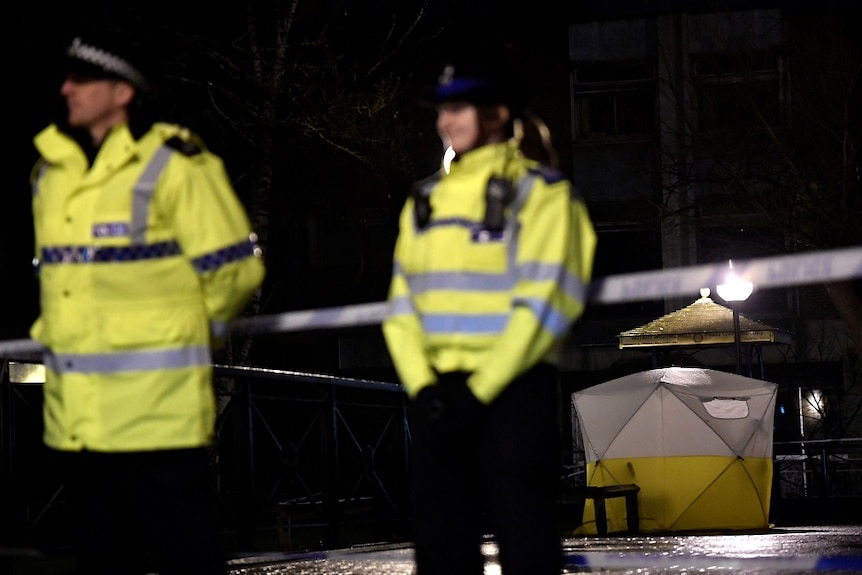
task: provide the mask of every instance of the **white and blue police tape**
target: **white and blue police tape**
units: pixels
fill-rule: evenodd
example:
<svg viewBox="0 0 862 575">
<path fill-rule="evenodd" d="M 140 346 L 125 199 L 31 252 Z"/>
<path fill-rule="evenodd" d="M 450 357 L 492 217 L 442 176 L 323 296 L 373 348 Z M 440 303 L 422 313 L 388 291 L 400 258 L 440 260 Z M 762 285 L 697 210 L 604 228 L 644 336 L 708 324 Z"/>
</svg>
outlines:
<svg viewBox="0 0 862 575">
<path fill-rule="evenodd" d="M 842 555 L 831 556 L 815 555 L 759 556 L 734 557 L 730 556 L 695 555 L 679 555 L 664 553 L 634 553 L 589 552 L 567 555 L 565 561 L 568 567 L 627 570 L 640 570 L 647 569 L 686 572 L 690 571 L 713 572 L 720 570 L 729 570 L 746 572 L 791 570 L 796 571 L 829 571 L 838 570 L 852 572 L 862 571 L 862 556 Z"/>
<path fill-rule="evenodd" d="M 724 571 L 743 572 L 769 572 L 778 571 L 809 572 L 827 571 L 862 572 L 862 555 L 782 555 L 752 556 L 698 555 L 658 552 L 580 552 L 565 554 L 565 567 L 579 571 L 584 569 L 630 571 L 651 570 L 669 572 L 687 572 L 694 571 L 715 573 Z M 401 545 L 383 546 L 377 546 L 325 551 L 266 553 L 229 561 L 231 568 L 246 567 L 258 564 L 301 563 L 306 562 L 314 563 L 325 561 L 331 565 L 339 562 L 360 563 L 375 563 L 411 567 L 415 561 L 412 547 Z M 496 563 L 496 558 L 488 558 L 492 562 Z"/>
<path fill-rule="evenodd" d="M 862 246 L 819 252 L 813 252 L 733 262 L 733 271 L 742 281 L 750 282 L 758 289 L 839 281 L 862 277 Z M 591 284 L 589 301 L 593 303 L 610 304 L 660 298 L 697 295 L 701 288 L 715 286 L 724 282 L 728 271 L 728 266 L 720 263 L 679 268 L 632 273 L 598 278 Z"/>
<path fill-rule="evenodd" d="M 759 289 L 840 281 L 862 277 L 862 247 L 851 247 L 826 251 L 795 254 L 747 260 L 734 261 L 734 272 L 742 281 L 750 282 Z M 592 304 L 612 304 L 654 299 L 697 295 L 702 287 L 713 287 L 724 282 L 729 267 L 724 264 L 707 264 L 694 266 L 614 275 L 594 279 L 589 288 L 588 301 Z M 365 326 L 381 324 L 388 309 L 386 301 L 370 303 L 240 318 L 231 322 L 229 329 L 234 332 L 257 333 L 279 333 Z M 12 357 L 40 352 L 42 347 L 31 339 L 0 341 L 0 357 Z"/>
<path fill-rule="evenodd" d="M 287 312 L 275 315 L 238 318 L 229 324 L 231 331 L 262 333 L 275 333 L 358 326 L 375 325 L 380 323 L 385 316 L 388 308 L 387 302 L 377 302 L 373 303 L 352 305 L 303 311 Z"/>
</svg>

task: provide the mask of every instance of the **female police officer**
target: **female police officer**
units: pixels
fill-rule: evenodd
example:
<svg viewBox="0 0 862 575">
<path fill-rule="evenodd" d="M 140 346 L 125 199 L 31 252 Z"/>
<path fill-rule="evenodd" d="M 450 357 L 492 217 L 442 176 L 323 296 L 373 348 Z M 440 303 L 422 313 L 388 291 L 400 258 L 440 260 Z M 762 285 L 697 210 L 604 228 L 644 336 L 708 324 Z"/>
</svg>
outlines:
<svg viewBox="0 0 862 575">
<path fill-rule="evenodd" d="M 389 298 L 390 310 L 383 327 L 391 358 L 411 400 L 411 431 L 413 442 L 413 504 L 416 560 L 419 575 L 482 574 L 484 562 L 480 547 L 486 525 L 497 540 L 502 572 L 506 575 L 559 573 L 563 563 L 557 512 L 560 465 L 557 356 L 562 342 L 583 309 L 597 240 L 584 203 L 559 171 L 527 157 L 522 149 L 524 125 L 532 117 L 525 110 L 526 99 L 511 67 L 503 59 L 472 52 L 469 61 L 447 65 L 428 98 L 437 108 L 437 133 L 456 153 L 447 173 L 444 169 L 416 185 L 401 214 Z"/>
</svg>

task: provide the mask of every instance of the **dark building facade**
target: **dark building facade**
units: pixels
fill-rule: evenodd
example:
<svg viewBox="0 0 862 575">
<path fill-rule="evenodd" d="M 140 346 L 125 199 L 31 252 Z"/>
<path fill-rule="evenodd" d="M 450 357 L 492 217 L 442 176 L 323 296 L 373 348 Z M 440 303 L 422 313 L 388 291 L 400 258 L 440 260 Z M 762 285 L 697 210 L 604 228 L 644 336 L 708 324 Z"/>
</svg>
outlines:
<svg viewBox="0 0 862 575">
<path fill-rule="evenodd" d="M 588 202 L 599 233 L 596 276 L 750 259 L 861 243 L 852 218 L 834 222 L 849 229 L 829 237 L 812 219 L 819 206 L 831 203 L 829 172 L 816 169 L 832 151 L 828 146 L 803 151 L 800 142 L 815 138 L 813 131 L 803 133 L 802 115 L 819 115 L 824 124 L 830 121 L 830 99 L 814 99 L 807 87 L 818 82 L 826 92 L 840 88 L 842 50 L 836 40 L 832 59 L 824 58 L 821 72 L 809 65 L 815 49 L 826 54 L 832 47 L 827 39 L 812 43 L 807 26 L 830 30 L 831 6 L 812 11 L 803 6 L 754 8 L 741 3 L 724 8 L 701 3 L 676 3 L 672 10 L 602 11 L 600 18 L 580 20 L 569 27 L 571 98 L 572 171 Z M 859 436 L 860 370 L 850 326 L 821 285 L 758 290 L 738 306 L 747 315 L 793 334 L 791 344 L 742 349 L 763 359 L 765 378 L 781 384 L 776 440 Z M 568 358 L 568 370 L 591 382 L 643 366 L 643 352 L 620 349 L 616 335 L 692 303 L 698 294 L 689 297 L 592 307 L 577 328 L 577 345 Z M 734 348 L 663 356 L 668 363 L 732 369 Z M 836 120 L 836 130 L 852 130 L 859 117 L 850 114 L 844 127 Z M 819 198 L 812 199 L 809 190 L 824 183 Z"/>
</svg>

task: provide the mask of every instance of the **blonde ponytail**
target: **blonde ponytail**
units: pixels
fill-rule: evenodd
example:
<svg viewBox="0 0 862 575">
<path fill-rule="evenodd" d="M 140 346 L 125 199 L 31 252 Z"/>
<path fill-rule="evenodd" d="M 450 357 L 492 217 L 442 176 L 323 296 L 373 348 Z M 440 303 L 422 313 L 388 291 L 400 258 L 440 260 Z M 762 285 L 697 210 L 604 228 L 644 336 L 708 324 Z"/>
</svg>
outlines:
<svg viewBox="0 0 862 575">
<path fill-rule="evenodd" d="M 550 130 L 541 118 L 530 112 L 524 111 L 513 123 L 513 136 L 519 143 L 519 147 L 524 156 L 554 168 L 559 168 L 559 161 L 557 152 L 553 145 Z"/>
</svg>

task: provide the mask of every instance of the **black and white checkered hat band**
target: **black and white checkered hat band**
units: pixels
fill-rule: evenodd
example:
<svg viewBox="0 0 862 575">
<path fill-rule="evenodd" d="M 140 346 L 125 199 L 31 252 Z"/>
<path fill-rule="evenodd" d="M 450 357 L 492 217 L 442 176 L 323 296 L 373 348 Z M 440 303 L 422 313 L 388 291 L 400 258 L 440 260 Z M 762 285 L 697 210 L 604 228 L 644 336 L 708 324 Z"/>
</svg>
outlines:
<svg viewBox="0 0 862 575">
<path fill-rule="evenodd" d="M 67 56 L 74 58 L 95 66 L 120 77 L 141 88 L 148 88 L 148 82 L 142 73 L 124 59 L 94 46 L 86 44 L 79 38 L 75 38 L 67 51 Z"/>
</svg>

